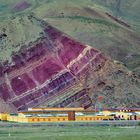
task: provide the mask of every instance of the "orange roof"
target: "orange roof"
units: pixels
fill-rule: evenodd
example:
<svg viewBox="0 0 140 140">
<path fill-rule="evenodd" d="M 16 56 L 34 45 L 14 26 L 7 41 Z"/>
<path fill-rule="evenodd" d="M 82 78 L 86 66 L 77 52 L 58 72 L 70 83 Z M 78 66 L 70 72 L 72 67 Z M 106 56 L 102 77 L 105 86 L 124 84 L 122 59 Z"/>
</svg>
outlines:
<svg viewBox="0 0 140 140">
<path fill-rule="evenodd" d="M 83 111 L 85 109 L 80 107 L 78 108 L 28 108 L 28 111 Z"/>
</svg>

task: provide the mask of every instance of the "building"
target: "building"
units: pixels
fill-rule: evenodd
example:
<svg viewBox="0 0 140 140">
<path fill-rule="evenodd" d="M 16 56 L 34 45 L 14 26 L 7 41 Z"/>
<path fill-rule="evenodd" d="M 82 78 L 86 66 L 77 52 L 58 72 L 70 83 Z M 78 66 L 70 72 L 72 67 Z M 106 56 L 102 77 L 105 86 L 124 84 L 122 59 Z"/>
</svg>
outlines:
<svg viewBox="0 0 140 140">
<path fill-rule="evenodd" d="M 95 116 L 95 112 L 92 110 L 84 110 L 84 108 L 29 108 L 28 111 L 22 111 L 17 113 L 19 114 L 9 115 L 7 118 L 8 121 L 13 122 L 22 122 L 29 123 L 36 122 L 34 123 L 41 122 L 60 122 L 77 121 L 93 121 L 106 120 L 113 119 L 113 117 L 111 116 Z"/>
<path fill-rule="evenodd" d="M 30 108 L 26 111 L 21 111 L 16 114 L 12 114 L 2 113 L 0 115 L 0 120 L 5 121 L 13 122 L 28 123 L 36 123 L 55 122 L 63 122 L 76 121 L 80 122 L 89 121 L 93 121 L 112 120 L 140 120 L 140 116 L 139 111 L 135 112 L 130 110 L 104 110 L 100 112 L 101 111 L 90 110 L 86 110 L 83 108 Z"/>
</svg>

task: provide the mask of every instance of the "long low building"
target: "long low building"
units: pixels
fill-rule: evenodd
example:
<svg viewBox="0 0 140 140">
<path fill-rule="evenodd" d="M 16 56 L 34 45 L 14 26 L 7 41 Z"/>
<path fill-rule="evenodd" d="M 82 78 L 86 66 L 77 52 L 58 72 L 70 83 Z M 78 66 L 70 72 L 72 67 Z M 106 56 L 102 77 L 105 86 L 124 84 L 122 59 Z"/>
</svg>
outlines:
<svg viewBox="0 0 140 140">
<path fill-rule="evenodd" d="M 136 113 L 132 112 L 116 111 L 104 110 L 100 112 L 99 111 L 91 110 L 86 110 L 83 108 L 29 108 L 28 111 L 22 111 L 17 113 L 19 114 L 13 114 L 1 113 L 0 116 L 0 120 L 4 121 L 15 122 L 27 123 L 48 122 L 60 122 L 77 121 L 93 121 L 112 120 L 140 120 L 140 115 Z"/>
</svg>

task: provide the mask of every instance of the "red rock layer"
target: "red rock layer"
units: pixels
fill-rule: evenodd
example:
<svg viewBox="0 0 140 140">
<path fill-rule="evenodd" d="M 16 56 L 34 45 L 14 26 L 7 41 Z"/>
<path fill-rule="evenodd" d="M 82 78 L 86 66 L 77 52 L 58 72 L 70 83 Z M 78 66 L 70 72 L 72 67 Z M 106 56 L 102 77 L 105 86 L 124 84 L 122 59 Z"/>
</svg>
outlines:
<svg viewBox="0 0 140 140">
<path fill-rule="evenodd" d="M 6 103 L 10 105 L 18 110 L 23 110 L 29 107 L 34 107 L 39 105 L 45 102 L 47 106 L 64 106 L 62 107 L 68 106 L 75 100 L 79 100 L 80 106 L 87 108 L 91 105 L 91 100 L 88 96 L 85 89 L 83 89 L 82 81 L 86 76 L 88 71 L 95 71 L 101 68 L 106 63 L 106 59 L 102 53 L 88 46 L 82 44 L 67 36 L 51 26 L 47 26 L 44 30 L 45 36 L 37 40 L 36 42 L 32 43 L 28 49 L 23 50 L 17 54 L 13 55 L 11 64 L 5 63 L 0 68 L 0 98 Z"/>
</svg>

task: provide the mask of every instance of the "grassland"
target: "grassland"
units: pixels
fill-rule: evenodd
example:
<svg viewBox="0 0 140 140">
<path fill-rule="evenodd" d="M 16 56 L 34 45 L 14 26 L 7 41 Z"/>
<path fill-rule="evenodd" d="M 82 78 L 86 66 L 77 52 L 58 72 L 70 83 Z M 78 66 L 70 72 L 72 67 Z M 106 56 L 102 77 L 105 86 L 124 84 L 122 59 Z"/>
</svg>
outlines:
<svg viewBox="0 0 140 140">
<path fill-rule="evenodd" d="M 139 140 L 140 138 L 140 127 L 120 127 L 106 126 L 102 126 L 96 127 L 98 126 L 88 126 L 78 125 L 80 126 L 72 125 L 66 125 L 60 124 L 62 125 L 40 125 L 32 126 L 32 125 L 29 127 L 23 125 L 16 126 L 12 125 L 8 127 L 0 127 L 0 140 Z"/>
</svg>

